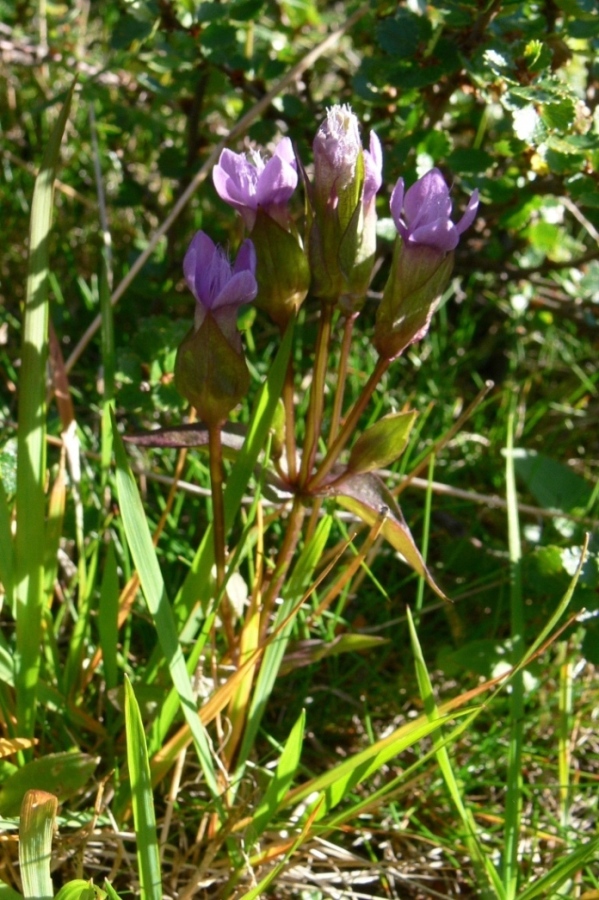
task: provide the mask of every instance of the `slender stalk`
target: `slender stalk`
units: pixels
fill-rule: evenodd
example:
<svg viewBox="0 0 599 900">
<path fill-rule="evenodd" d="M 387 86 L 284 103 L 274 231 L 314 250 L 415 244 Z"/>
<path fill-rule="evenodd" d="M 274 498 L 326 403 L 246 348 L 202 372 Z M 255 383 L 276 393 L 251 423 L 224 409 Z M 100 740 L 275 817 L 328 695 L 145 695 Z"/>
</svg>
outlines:
<svg viewBox="0 0 599 900">
<path fill-rule="evenodd" d="M 508 751 L 507 784 L 505 806 L 505 827 L 503 865 L 503 881 L 507 900 L 511 900 L 517 895 L 519 875 L 519 846 L 522 804 L 522 760 L 524 697 L 523 671 L 519 669 L 512 676 L 510 702 L 510 741 Z M 506 448 L 506 498 L 508 506 L 508 541 L 511 570 L 511 616 L 512 664 L 516 665 L 522 658 L 524 651 L 523 629 L 524 625 L 521 573 L 521 549 L 513 452 L 513 432 L 514 414 L 512 410 L 508 417 L 508 430 Z"/>
<path fill-rule="evenodd" d="M 264 594 L 260 628 L 261 640 L 266 636 L 273 608 L 286 576 L 298 543 L 305 515 L 305 508 L 300 499 L 295 496 L 290 513 L 284 538 L 277 559 L 273 575 Z"/>
<path fill-rule="evenodd" d="M 345 318 L 344 326 L 337 377 L 337 384 L 335 394 L 330 433 L 330 440 L 333 441 L 337 436 L 339 430 L 341 418 L 347 373 L 348 364 L 354 325 L 359 313 L 355 313 Z"/>
<path fill-rule="evenodd" d="M 294 385 L 294 371 L 293 358 L 290 357 L 287 369 L 283 390 L 283 401 L 285 413 L 285 444 L 288 478 L 291 484 L 295 483 L 297 476 L 297 472 L 295 424 Z"/>
<path fill-rule="evenodd" d="M 221 591 L 225 578 L 226 554 L 224 505 L 223 498 L 223 466 L 221 432 L 222 424 L 208 425 L 209 447 L 209 458 L 213 515 L 214 552 L 216 572 L 216 596 Z M 230 652 L 234 650 L 235 640 L 231 608 L 226 591 L 222 596 L 220 607 L 220 612 Z"/>
<path fill-rule="evenodd" d="M 428 483 L 425 498 L 424 520 L 421 550 L 421 555 L 426 565 L 430 534 L 430 530 L 432 506 L 432 489 L 435 463 L 436 459 L 434 451 L 429 458 L 428 477 Z M 415 606 L 414 626 L 417 627 L 420 620 L 420 614 L 423 604 L 425 584 L 425 579 L 421 576 L 418 581 L 418 587 Z"/>
<path fill-rule="evenodd" d="M 369 402 L 376 388 L 390 365 L 390 360 L 379 357 L 374 370 L 356 402 L 350 411 L 341 429 L 329 449 L 319 468 L 308 485 L 309 490 L 313 490 L 320 486 L 333 467 L 342 451 L 351 437 L 361 416 Z"/>
<path fill-rule="evenodd" d="M 322 306 L 319 328 L 316 347 L 313 378 L 310 390 L 310 396 L 300 474 L 300 483 L 305 485 L 313 465 L 316 454 L 318 439 L 322 425 L 322 420 L 324 405 L 325 381 L 326 377 L 333 310 L 333 304 L 327 303 Z"/>
</svg>

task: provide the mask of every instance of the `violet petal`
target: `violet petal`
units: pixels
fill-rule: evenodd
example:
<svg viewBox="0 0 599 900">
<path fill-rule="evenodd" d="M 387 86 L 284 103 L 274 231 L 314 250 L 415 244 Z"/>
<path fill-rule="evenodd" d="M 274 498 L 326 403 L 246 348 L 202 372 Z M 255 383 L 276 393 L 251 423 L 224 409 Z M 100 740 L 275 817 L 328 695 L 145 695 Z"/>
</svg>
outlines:
<svg viewBox="0 0 599 900">
<path fill-rule="evenodd" d="M 419 244 L 434 248 L 444 252 L 448 252 L 452 250 L 457 246 L 459 239 L 458 233 L 452 222 L 446 218 L 440 218 L 435 221 L 426 223 L 414 229 L 410 229 L 410 234 L 408 240 L 410 244 Z"/>
<path fill-rule="evenodd" d="M 235 273 L 226 284 L 222 286 L 220 292 L 215 298 L 210 308 L 214 310 L 228 305 L 235 306 L 240 306 L 251 302 L 257 296 L 257 284 L 254 275 L 248 270 Z"/>
<path fill-rule="evenodd" d="M 442 217 L 450 218 L 452 207 L 448 188 L 442 175 L 438 169 L 432 169 L 408 189 L 406 193 L 404 205 L 406 221 L 411 231 L 420 225 L 432 222 Z"/>
<path fill-rule="evenodd" d="M 470 199 L 466 209 L 463 215 L 455 227 L 458 235 L 462 234 L 473 222 L 476 217 L 476 215 L 479 203 L 479 193 L 477 189 L 475 189 Z"/>
<path fill-rule="evenodd" d="M 401 218 L 403 209 L 404 197 L 404 182 L 403 178 L 399 178 L 397 181 L 392 193 L 390 201 L 390 208 L 393 219 L 397 229 L 403 235 L 402 229 L 404 228 Z"/>
</svg>

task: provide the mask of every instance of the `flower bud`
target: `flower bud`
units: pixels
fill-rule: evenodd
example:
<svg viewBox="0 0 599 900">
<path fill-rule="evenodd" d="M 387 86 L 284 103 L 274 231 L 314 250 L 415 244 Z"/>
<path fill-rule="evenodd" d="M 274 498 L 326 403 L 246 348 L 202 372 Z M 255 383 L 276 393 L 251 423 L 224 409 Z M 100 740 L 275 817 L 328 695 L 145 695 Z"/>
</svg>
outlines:
<svg viewBox="0 0 599 900">
<path fill-rule="evenodd" d="M 310 280 L 310 272 L 307 257 L 296 236 L 282 228 L 278 223 L 265 212 L 258 209 L 252 234 L 252 240 L 256 250 L 258 290 L 256 305 L 265 312 L 284 330 L 291 318 L 296 314 L 308 291 Z"/>
<path fill-rule="evenodd" d="M 231 345 L 212 313 L 208 312 L 199 328 L 190 330 L 178 349 L 175 364 L 175 382 L 178 390 L 196 409 L 200 420 L 209 426 L 223 423 L 233 408 L 247 395 L 250 380 L 247 366 L 243 352 Z"/>
<path fill-rule="evenodd" d="M 451 221 L 452 205 L 447 186 L 439 170 L 432 169 L 411 187 L 404 196 L 404 181 L 399 178 L 391 197 L 391 212 L 399 234 L 395 248 L 391 271 L 376 318 L 374 343 L 380 355 L 386 359 L 393 359 L 400 355 L 407 346 L 423 337 L 427 332 L 432 316 L 449 281 L 453 267 L 454 251 L 461 234 L 473 223 L 478 206 L 478 192 L 474 190 L 464 214 L 456 225 Z"/>
<path fill-rule="evenodd" d="M 175 365 L 175 380 L 178 390 L 196 409 L 201 420 L 209 425 L 221 423 L 246 394 L 249 387 L 249 376 L 237 327 L 237 311 L 240 305 L 251 302 L 257 294 L 257 284 L 255 276 L 256 256 L 252 242 L 248 240 L 243 243 L 232 267 L 226 256 L 205 233 L 200 231 L 195 235 L 185 256 L 183 267 L 187 283 L 197 301 L 193 327 L 178 349 Z"/>
<path fill-rule="evenodd" d="M 411 343 L 422 339 L 428 330 L 431 318 L 450 279 L 454 257 L 453 253 L 444 254 L 426 246 L 409 247 L 398 237 L 391 270 L 376 317 L 374 337 L 374 344 L 381 357 L 391 360 L 400 355 Z"/>
<path fill-rule="evenodd" d="M 333 302 L 346 295 L 350 305 L 355 298 L 364 295 L 368 285 L 374 259 L 374 251 L 376 216 L 373 201 L 381 182 L 382 154 L 379 140 L 373 132 L 370 138 L 370 152 L 362 150 L 357 119 L 348 105 L 331 107 L 314 140 L 313 222 L 311 227 L 309 249 L 314 293 L 324 299 Z"/>
</svg>

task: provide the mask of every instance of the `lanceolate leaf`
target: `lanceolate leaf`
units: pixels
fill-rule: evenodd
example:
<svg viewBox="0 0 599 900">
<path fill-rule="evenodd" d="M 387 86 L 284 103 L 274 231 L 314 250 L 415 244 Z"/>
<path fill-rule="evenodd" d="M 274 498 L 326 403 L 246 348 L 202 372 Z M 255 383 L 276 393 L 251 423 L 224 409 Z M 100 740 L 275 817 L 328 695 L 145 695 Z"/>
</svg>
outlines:
<svg viewBox="0 0 599 900">
<path fill-rule="evenodd" d="M 54 894 L 52 880 L 50 876 L 50 866 L 52 838 L 58 803 L 57 797 L 42 790 L 30 790 L 25 796 L 20 810 L 19 843 L 19 857 L 24 897 L 33 900 L 50 900 Z"/>
<path fill-rule="evenodd" d="M 417 416 L 416 410 L 405 413 L 396 413 L 385 416 L 364 432 L 357 440 L 352 449 L 348 465 L 348 470 L 353 473 L 360 474 L 377 470 L 393 463 L 401 456 L 407 444 L 411 430 Z"/>
<path fill-rule="evenodd" d="M 63 132 L 67 122 L 74 87 L 73 83 L 53 130 L 36 180 L 31 211 L 29 261 L 23 332 L 19 390 L 17 488 L 17 524 L 14 580 L 17 611 L 17 648 L 16 661 L 17 718 L 20 736 L 28 736 L 33 733 L 40 657 L 45 551 L 46 415 L 46 366 L 48 355 L 49 302 L 48 297 L 49 269 L 49 239 L 51 227 L 54 185 Z"/>
<path fill-rule="evenodd" d="M 393 495 L 388 490 L 379 478 L 371 473 L 345 478 L 338 488 L 332 488 L 338 503 L 369 525 L 373 525 L 377 520 L 381 520 L 381 533 L 386 539 L 404 558 L 417 574 L 425 578 L 430 587 L 443 599 L 447 599 L 441 589 L 437 586 L 425 564 Z"/>
</svg>

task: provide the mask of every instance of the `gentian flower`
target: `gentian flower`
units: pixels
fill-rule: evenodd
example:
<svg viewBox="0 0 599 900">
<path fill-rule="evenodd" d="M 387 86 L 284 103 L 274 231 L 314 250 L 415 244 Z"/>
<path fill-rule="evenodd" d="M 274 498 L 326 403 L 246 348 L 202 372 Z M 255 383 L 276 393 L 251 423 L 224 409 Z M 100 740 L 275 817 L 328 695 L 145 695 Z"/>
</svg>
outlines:
<svg viewBox="0 0 599 900">
<path fill-rule="evenodd" d="M 239 403 L 247 393 L 249 386 L 249 375 L 236 322 L 238 307 L 252 301 L 257 295 L 256 268 L 256 255 L 252 241 L 247 240 L 242 244 L 234 264 L 230 263 L 225 253 L 203 232 L 199 231 L 194 237 L 186 254 L 183 265 L 185 279 L 196 300 L 194 325 L 179 346 L 175 364 L 175 380 L 178 390 L 196 409 L 200 419 L 209 425 L 218 425 L 224 422 L 231 409 Z"/>
<path fill-rule="evenodd" d="M 237 310 L 239 306 L 250 303 L 257 295 L 256 266 L 256 255 L 252 241 L 248 239 L 241 246 L 233 267 L 222 249 L 216 246 L 207 234 L 202 231 L 198 231 L 192 241 L 184 258 L 183 269 L 187 284 L 197 301 L 194 326 L 198 331 L 209 311 L 230 340 L 231 325 L 235 326 Z M 238 334 L 235 328 L 234 333 L 237 337 L 235 343 L 239 344 Z"/>
<path fill-rule="evenodd" d="M 474 221 L 479 202 L 478 191 L 473 192 L 464 214 L 456 225 L 451 221 L 452 205 L 448 188 L 439 170 L 432 169 L 404 193 L 404 179 L 398 180 L 391 198 L 391 212 L 399 234 L 395 249 L 391 270 L 377 314 L 375 326 L 374 343 L 380 355 L 389 360 L 396 358 L 411 344 L 423 338 L 428 330 L 432 316 L 449 281 L 453 267 L 454 251 L 461 235 Z"/>
<path fill-rule="evenodd" d="M 445 252 L 453 251 L 458 244 L 460 235 L 472 224 L 476 215 L 479 199 L 478 191 L 474 190 L 464 214 L 456 225 L 451 221 L 452 205 L 447 185 L 440 171 L 434 167 L 407 190 L 404 198 L 404 182 L 402 178 L 398 180 L 391 197 L 390 208 L 397 230 L 407 245 L 424 245 Z"/>
<path fill-rule="evenodd" d="M 315 170 L 314 178 L 316 195 L 335 209 L 343 191 L 356 182 L 356 169 L 359 156 L 363 153 L 364 165 L 364 180 L 361 200 L 367 206 L 376 194 L 382 183 L 382 151 L 379 139 L 373 131 L 370 135 L 370 151 L 363 150 L 360 137 L 358 120 L 348 104 L 334 106 L 327 111 L 327 117 L 317 132 L 313 145 Z"/>
<path fill-rule="evenodd" d="M 278 144 L 272 157 L 266 163 L 258 151 L 252 151 L 248 154 L 237 154 L 227 149 L 222 151 L 218 163 L 213 170 L 213 181 L 217 192 L 224 201 L 240 212 L 249 231 L 253 229 L 257 211 L 260 207 L 283 226 L 286 215 L 286 206 L 297 185 L 298 180 L 297 165 L 291 141 L 285 136 Z"/>
<path fill-rule="evenodd" d="M 370 151 L 364 150 L 365 177 L 363 191 L 363 204 L 365 208 L 371 204 L 382 184 L 382 148 L 378 137 L 375 132 L 370 132 Z"/>
<path fill-rule="evenodd" d="M 331 107 L 314 140 L 314 173 L 313 196 L 314 216 L 310 239 L 310 254 L 314 293 L 328 300 L 343 298 L 344 309 L 348 312 L 363 298 L 370 278 L 374 258 L 376 217 L 374 200 L 382 181 L 382 149 L 377 136 L 372 131 L 368 151 L 362 148 L 357 117 L 348 105 Z"/>
</svg>

